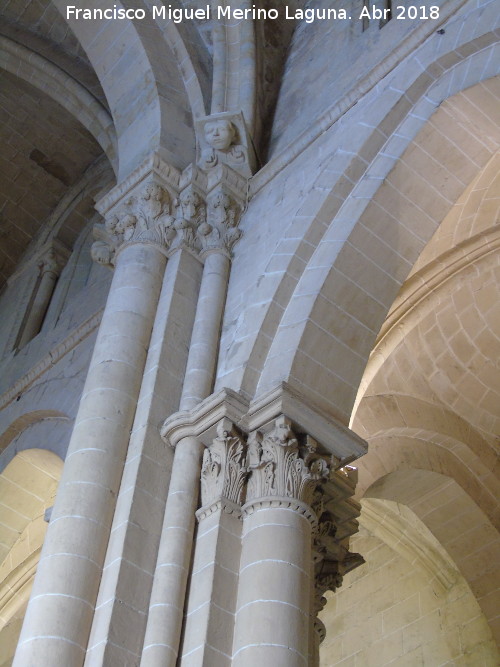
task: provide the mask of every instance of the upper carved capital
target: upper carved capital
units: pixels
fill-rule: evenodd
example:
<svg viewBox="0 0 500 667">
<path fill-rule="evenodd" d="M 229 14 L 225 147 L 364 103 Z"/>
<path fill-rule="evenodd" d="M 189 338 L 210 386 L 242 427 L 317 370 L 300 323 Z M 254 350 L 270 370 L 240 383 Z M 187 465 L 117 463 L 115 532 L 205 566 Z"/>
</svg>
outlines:
<svg viewBox="0 0 500 667">
<path fill-rule="evenodd" d="M 249 437 L 249 466 L 251 472 L 248 485 L 247 501 L 272 496 L 298 500 L 310 506 L 314 499 L 315 491 L 319 483 L 329 477 L 330 469 L 326 458 L 317 452 L 317 443 L 308 436 L 302 438 L 300 443 L 291 426 L 291 421 L 282 415 L 276 419 L 273 430 L 264 436 L 256 432 Z"/>
<path fill-rule="evenodd" d="M 237 228 L 242 210 L 241 204 L 223 186 L 219 186 L 209 194 L 207 201 L 207 216 L 206 221 L 199 226 L 198 232 L 203 252 L 208 252 L 217 250 L 226 252 L 230 255 L 235 244 L 241 236 L 241 231 Z"/>
<path fill-rule="evenodd" d="M 247 192 L 247 181 L 242 175 L 225 165 L 220 165 L 209 173 L 202 171 L 195 165 L 190 165 L 181 173 L 154 155 L 132 174 L 97 203 L 97 207 L 105 222 L 94 226 L 94 243 L 91 250 L 92 258 L 100 264 L 113 266 L 117 254 L 124 246 L 134 243 L 156 244 L 167 255 L 180 248 L 186 248 L 195 253 L 218 251 L 230 254 L 235 243 L 241 235 L 238 226 Z"/>
<path fill-rule="evenodd" d="M 212 115 L 200 119 L 196 122 L 198 153 L 197 164 L 202 170 L 209 171 L 218 165 L 225 164 L 246 177 L 250 177 L 255 170 L 255 156 L 242 113 L 237 114 L 228 112 L 212 114 Z"/>
<path fill-rule="evenodd" d="M 91 249 L 92 258 L 100 264 L 113 264 L 115 255 L 124 245 L 136 242 L 148 242 L 156 244 L 164 248 L 169 248 L 172 241 L 176 234 L 174 226 L 175 220 L 171 213 L 173 206 L 172 198 L 168 190 L 157 182 L 152 181 L 143 185 L 139 190 L 132 194 L 106 215 L 104 224 L 94 226 L 94 235 L 96 240 Z"/>
<path fill-rule="evenodd" d="M 229 419 L 223 418 L 217 426 L 217 435 L 204 452 L 201 475 L 201 488 L 202 506 L 205 507 L 221 499 L 227 500 L 237 505 L 241 504 L 243 496 L 245 480 L 247 476 L 246 457 L 246 448 L 244 440 Z"/>
</svg>

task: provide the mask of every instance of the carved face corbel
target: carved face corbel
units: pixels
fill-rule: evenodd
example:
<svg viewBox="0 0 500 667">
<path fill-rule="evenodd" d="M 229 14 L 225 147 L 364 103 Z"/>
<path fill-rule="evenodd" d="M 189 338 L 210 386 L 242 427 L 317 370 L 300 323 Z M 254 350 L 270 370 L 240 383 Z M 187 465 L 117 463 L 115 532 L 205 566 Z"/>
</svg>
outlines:
<svg viewBox="0 0 500 667">
<path fill-rule="evenodd" d="M 206 143 L 212 148 L 219 151 L 227 151 L 231 145 L 235 141 L 236 133 L 236 129 L 233 123 L 227 119 L 218 119 L 216 120 L 212 120 L 205 123 L 204 132 Z"/>
<path fill-rule="evenodd" d="M 196 125 L 199 150 L 198 166 L 205 170 L 209 170 L 220 164 L 226 164 L 247 177 L 251 175 L 253 166 L 255 162 L 253 151 L 249 149 L 250 143 L 242 113 L 234 113 L 224 112 L 196 120 Z M 250 150 L 252 156 L 248 155 Z"/>
</svg>

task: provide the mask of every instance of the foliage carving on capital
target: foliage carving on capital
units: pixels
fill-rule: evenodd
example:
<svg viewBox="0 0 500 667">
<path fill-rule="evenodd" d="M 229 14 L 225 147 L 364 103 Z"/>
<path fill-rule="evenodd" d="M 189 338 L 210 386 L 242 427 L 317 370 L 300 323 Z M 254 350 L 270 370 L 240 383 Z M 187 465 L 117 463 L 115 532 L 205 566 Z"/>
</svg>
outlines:
<svg viewBox="0 0 500 667">
<path fill-rule="evenodd" d="M 317 453 L 317 444 L 311 437 L 306 437 L 304 444 L 300 444 L 292 429 L 290 420 L 283 416 L 276 418 L 274 429 L 264 436 L 254 432 L 249 439 L 249 467 L 251 472 L 248 484 L 247 501 L 272 496 L 296 499 L 310 506 L 314 499 L 317 486 L 329 476 L 329 466 L 325 458 Z"/>
<path fill-rule="evenodd" d="M 327 600 L 324 594 L 328 591 L 335 592 L 342 584 L 344 575 L 365 562 L 360 554 L 349 552 L 349 536 L 357 530 L 356 518 L 359 514 L 359 504 L 352 500 L 355 486 L 354 482 L 355 474 L 338 467 L 339 461 L 332 460 L 330 477 L 318 485 L 313 503 L 313 507 L 319 522 L 313 533 L 312 556 L 313 554 L 315 588 L 314 595 L 314 603 L 312 611 L 314 626 L 321 642 L 325 637 L 325 629 L 323 623 L 315 617 L 323 610 Z"/>
<path fill-rule="evenodd" d="M 169 192 L 159 184 L 155 182 L 150 182 L 143 186 L 140 192 L 129 197 L 122 204 L 107 215 L 104 224 L 94 225 L 94 235 L 95 241 L 91 249 L 92 258 L 98 263 L 106 265 L 113 265 L 115 256 L 118 250 L 128 243 L 141 242 L 148 242 L 157 244 L 164 248 L 169 248 L 176 233 L 174 226 L 175 219 L 170 213 L 172 204 Z"/>
<path fill-rule="evenodd" d="M 217 426 L 217 436 L 204 452 L 201 475 L 201 486 L 202 506 L 207 506 L 222 498 L 238 505 L 243 501 L 244 485 L 248 474 L 245 442 L 229 419 L 223 418 Z"/>
<path fill-rule="evenodd" d="M 185 247 L 195 251 L 199 250 L 200 244 L 197 235 L 198 228 L 206 221 L 206 205 L 204 199 L 191 185 L 183 190 L 175 201 L 176 211 L 173 226 L 176 235 L 171 244 L 171 248 Z"/>
<path fill-rule="evenodd" d="M 241 206 L 232 196 L 225 192 L 223 188 L 219 187 L 209 195 L 207 203 L 207 219 L 198 228 L 198 233 L 201 243 L 203 252 L 215 251 L 217 250 L 226 252 L 230 254 L 235 244 L 241 236 L 241 231 L 237 228 L 241 214 Z"/>
</svg>

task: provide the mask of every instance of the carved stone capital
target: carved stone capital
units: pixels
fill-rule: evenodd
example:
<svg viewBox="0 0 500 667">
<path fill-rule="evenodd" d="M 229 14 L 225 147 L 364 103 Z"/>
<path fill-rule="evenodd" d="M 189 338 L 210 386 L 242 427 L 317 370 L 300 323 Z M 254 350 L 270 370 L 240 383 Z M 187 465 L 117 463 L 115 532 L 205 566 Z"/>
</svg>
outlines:
<svg viewBox="0 0 500 667">
<path fill-rule="evenodd" d="M 292 429 L 290 420 L 282 415 L 275 420 L 274 429 L 263 436 L 258 432 L 252 433 L 249 439 L 249 465 L 251 473 L 248 484 L 247 500 L 276 496 L 296 499 L 310 506 L 314 498 L 314 494 L 318 484 L 329 477 L 329 466 L 325 458 L 317 453 L 317 443 L 310 437 L 303 437 L 300 442 Z"/>
<path fill-rule="evenodd" d="M 235 244 L 241 236 L 241 231 L 237 228 L 242 210 L 240 203 L 230 194 L 224 186 L 220 185 L 210 193 L 207 199 L 207 220 L 199 226 L 198 233 L 201 243 L 203 253 L 218 251 L 222 251 L 230 255 Z"/>
<path fill-rule="evenodd" d="M 211 504 L 221 498 L 225 499 L 237 505 L 241 504 L 243 497 L 245 481 L 248 473 L 246 465 L 246 445 L 244 440 L 237 431 L 233 423 L 224 417 L 217 426 L 217 435 L 209 446 L 205 449 L 203 459 L 201 474 L 201 495 L 203 507 Z"/>
<path fill-rule="evenodd" d="M 314 529 L 317 524 L 317 519 L 315 514 L 309 505 L 299 500 L 290 497 L 272 496 L 250 500 L 243 505 L 241 509 L 243 516 L 249 516 L 258 510 L 263 509 L 277 508 L 284 509 L 290 509 L 306 518 Z"/>
<path fill-rule="evenodd" d="M 203 171 L 209 171 L 221 164 L 226 164 L 246 177 L 250 177 L 255 170 L 256 162 L 255 155 L 242 113 L 223 112 L 201 118 L 196 122 L 197 142 L 197 164 Z"/>
<path fill-rule="evenodd" d="M 325 636 L 324 625 L 316 617 L 326 602 L 325 593 L 340 586 L 344 575 L 364 562 L 360 555 L 349 551 L 349 537 L 357 532 L 360 506 L 353 498 L 357 475 L 356 470 L 346 463 L 366 453 L 366 445 L 362 439 L 331 417 L 318 411 L 296 390 L 284 383 L 250 403 L 242 396 L 226 388 L 202 401 L 196 408 L 170 416 L 164 424 L 161 433 L 165 441 L 174 447 L 185 436 L 199 437 L 206 447 L 201 474 L 202 508 L 196 513 L 199 521 L 219 511 L 245 518 L 261 510 L 278 508 L 290 510 L 306 518 L 311 525 L 311 546 L 315 585 L 310 621 L 321 641 Z"/>
<path fill-rule="evenodd" d="M 115 254 L 127 244 L 142 242 L 155 244 L 163 248 L 168 249 L 176 234 L 174 226 L 175 219 L 171 214 L 173 207 L 172 197 L 168 190 L 157 182 L 151 181 L 145 183 L 117 206 L 107 213 L 104 224 L 94 225 L 94 236 L 96 240 L 91 249 L 92 258 L 100 264 L 114 264 Z"/>
<path fill-rule="evenodd" d="M 171 245 L 172 250 L 181 247 L 186 248 L 192 251 L 198 252 L 201 246 L 197 235 L 199 227 L 206 222 L 206 205 L 204 195 L 197 190 L 192 184 L 184 188 L 175 202 L 175 219 L 173 223 L 173 228 L 175 232 Z"/>
<path fill-rule="evenodd" d="M 140 243 L 154 244 L 168 255 L 180 248 L 185 248 L 196 254 L 218 251 L 230 254 L 235 243 L 241 235 L 238 225 L 247 191 L 246 179 L 226 165 L 220 165 L 209 174 L 191 164 L 181 173 L 161 160 L 158 156 L 153 156 L 97 203 L 96 207 L 104 218 L 104 223 L 94 225 L 94 243 L 91 249 L 92 258 L 98 263 L 113 267 L 117 255 L 125 245 Z"/>
<path fill-rule="evenodd" d="M 327 601 L 324 595 L 328 590 L 333 592 L 342 585 L 344 575 L 365 562 L 362 556 L 349 551 L 349 539 L 358 529 L 357 519 L 361 506 L 351 498 L 354 493 L 357 476 L 354 468 L 346 466 L 332 470 L 327 480 L 318 486 L 313 504 L 318 518 L 318 525 L 313 534 L 313 556 L 315 580 L 314 603 L 312 611 L 315 626 L 321 642 L 324 638 L 324 630 L 321 623 L 316 617 L 323 609 Z"/>
<path fill-rule="evenodd" d="M 224 498 L 220 498 L 209 505 L 203 506 L 195 512 L 197 520 L 200 522 L 217 512 L 224 512 L 241 520 L 242 512 L 241 506 Z"/>
</svg>

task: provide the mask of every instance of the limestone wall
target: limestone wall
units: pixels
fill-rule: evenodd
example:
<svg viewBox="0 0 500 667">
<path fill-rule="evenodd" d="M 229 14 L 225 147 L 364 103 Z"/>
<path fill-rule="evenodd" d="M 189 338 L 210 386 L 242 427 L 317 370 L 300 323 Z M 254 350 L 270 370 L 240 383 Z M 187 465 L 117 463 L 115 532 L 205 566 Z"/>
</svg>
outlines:
<svg viewBox="0 0 500 667">
<path fill-rule="evenodd" d="M 304 21 L 297 26 L 292 43 L 280 94 L 273 131 L 271 154 L 275 154 L 282 150 L 301 133 L 310 129 L 315 119 L 341 101 L 345 103 L 346 99 L 353 103 L 357 96 L 353 91 L 365 78 L 371 78 L 373 84 L 379 74 L 376 70 L 383 65 L 385 59 L 390 56 L 392 63 L 384 66 L 389 67 L 397 63 L 397 50 L 415 30 L 430 32 L 438 29 L 443 19 L 425 22 L 419 20 L 397 19 L 402 11 L 394 11 L 393 19 L 381 28 L 378 20 L 371 20 L 365 30 L 359 17 L 363 7 L 361 0 L 333 3 L 328 0 L 321 0 L 313 5 L 319 10 L 331 8 L 345 8 L 350 20 L 318 20 L 309 24 Z M 419 7 L 439 6 L 441 18 L 451 5 L 458 6 L 463 3 L 444 0 L 418 2 Z M 411 4 L 394 2 L 393 7 Z M 371 5 L 379 7 L 384 3 L 376 2 Z"/>
<path fill-rule="evenodd" d="M 388 665 L 411 667 L 419 665 L 482 665 L 493 667 L 497 664 L 497 653 L 490 631 L 475 599 L 464 579 L 460 576 L 447 592 L 436 594 L 429 578 L 363 527 L 352 540 L 352 547 L 364 554 L 367 563 L 345 577 L 343 587 L 330 597 L 323 616 L 328 632 L 321 654 L 323 667 L 366 667 Z"/>
</svg>

